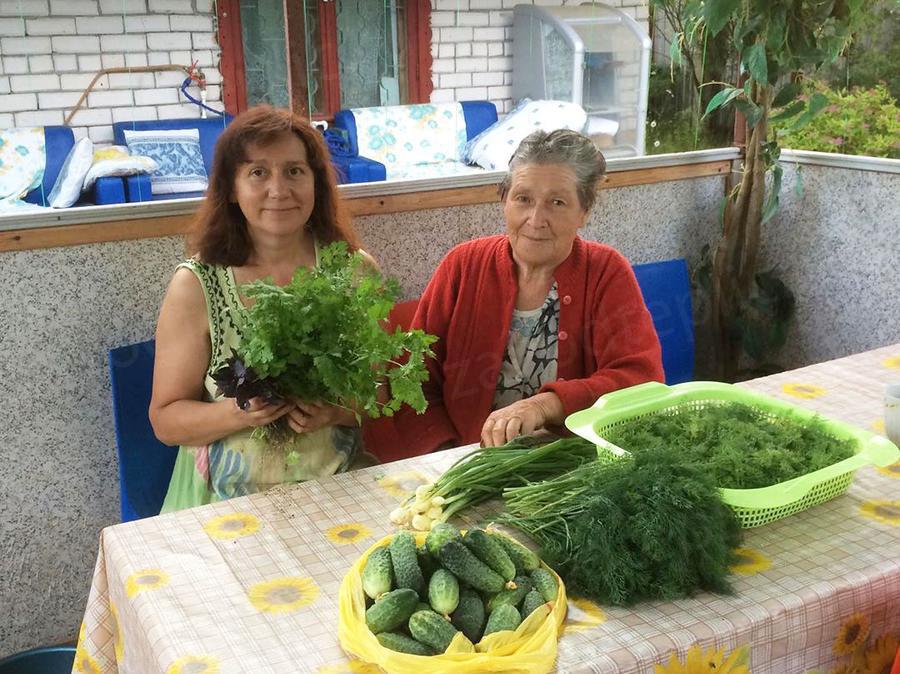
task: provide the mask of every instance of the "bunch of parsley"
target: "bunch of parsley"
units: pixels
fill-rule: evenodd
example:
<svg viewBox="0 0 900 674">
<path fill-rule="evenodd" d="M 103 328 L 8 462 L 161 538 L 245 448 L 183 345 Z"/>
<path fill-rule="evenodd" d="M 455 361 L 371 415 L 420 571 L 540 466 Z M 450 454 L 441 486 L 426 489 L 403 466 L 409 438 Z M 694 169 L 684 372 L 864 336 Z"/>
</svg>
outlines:
<svg viewBox="0 0 900 674">
<path fill-rule="evenodd" d="M 236 358 L 214 376 L 221 391 L 239 401 L 259 394 L 271 401 L 294 398 L 309 401 L 321 401 L 348 408 L 370 417 L 391 416 L 404 402 L 420 413 L 427 407 L 421 384 L 429 378 L 423 360 L 432 354 L 429 346 L 437 339 L 419 330 L 403 331 L 399 326 L 392 334 L 384 329 L 384 322 L 399 296 L 399 286 L 395 280 L 383 278 L 359 252 L 348 254 L 346 243 L 338 242 L 321 249 L 317 268 L 297 268 L 291 282 L 281 288 L 267 279 L 247 284 L 240 290 L 255 301 L 247 313 Z M 378 385 L 389 385 L 391 396 L 385 404 L 378 402 L 376 393 Z"/>
</svg>

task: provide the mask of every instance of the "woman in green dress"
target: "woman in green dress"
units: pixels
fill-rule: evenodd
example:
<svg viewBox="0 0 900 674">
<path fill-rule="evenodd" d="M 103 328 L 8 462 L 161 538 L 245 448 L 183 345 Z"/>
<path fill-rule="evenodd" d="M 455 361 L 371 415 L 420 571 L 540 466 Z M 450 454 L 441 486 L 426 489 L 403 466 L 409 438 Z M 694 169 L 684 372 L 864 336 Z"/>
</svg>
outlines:
<svg viewBox="0 0 900 674">
<path fill-rule="evenodd" d="M 163 443 L 180 446 L 162 513 L 265 490 L 277 484 L 312 479 L 347 470 L 360 455 L 360 433 L 352 411 L 315 401 L 292 401 L 274 404 L 256 397 L 242 410 L 233 399 L 220 396 L 211 375 L 223 366 L 237 346 L 249 301 L 239 292 L 240 285 L 270 276 L 278 285 L 288 284 L 297 268 L 317 265 L 319 245 L 345 240 L 351 251 L 359 249 L 355 232 L 340 210 L 334 173 L 326 146 L 317 130 L 291 112 L 262 105 L 237 116 L 223 132 L 216 145 L 208 190 L 188 243 L 194 257 L 178 266 L 161 306 L 156 335 L 156 355 L 150 417 L 156 435 Z M 296 434 L 291 446 L 275 448 L 250 436 L 253 430 L 283 417 Z"/>
</svg>

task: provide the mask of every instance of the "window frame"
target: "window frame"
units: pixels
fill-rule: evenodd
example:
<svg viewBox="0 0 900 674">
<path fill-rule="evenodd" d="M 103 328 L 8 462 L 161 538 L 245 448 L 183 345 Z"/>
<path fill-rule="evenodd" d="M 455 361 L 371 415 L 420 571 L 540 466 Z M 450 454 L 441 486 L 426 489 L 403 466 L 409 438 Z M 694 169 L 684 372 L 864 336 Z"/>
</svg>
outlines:
<svg viewBox="0 0 900 674">
<path fill-rule="evenodd" d="M 227 110 L 235 115 L 249 108 L 246 91 L 246 78 L 240 16 L 240 0 L 219 0 L 216 4 L 218 41 L 221 51 L 219 69 L 222 75 L 222 99 Z M 407 0 L 403 9 L 405 30 L 408 103 L 428 103 L 433 89 L 430 17 L 431 5 L 429 0 Z M 302 4 L 292 0 L 282 0 L 285 16 L 285 50 L 288 68 L 288 91 L 291 110 L 309 119 L 305 29 L 305 18 Z M 340 108 L 340 87 L 337 45 L 337 26 L 334 0 L 328 1 L 318 0 L 318 30 L 322 38 L 320 51 L 323 73 L 323 96 L 327 110 L 325 114 L 312 115 L 313 119 L 331 119 Z"/>
</svg>

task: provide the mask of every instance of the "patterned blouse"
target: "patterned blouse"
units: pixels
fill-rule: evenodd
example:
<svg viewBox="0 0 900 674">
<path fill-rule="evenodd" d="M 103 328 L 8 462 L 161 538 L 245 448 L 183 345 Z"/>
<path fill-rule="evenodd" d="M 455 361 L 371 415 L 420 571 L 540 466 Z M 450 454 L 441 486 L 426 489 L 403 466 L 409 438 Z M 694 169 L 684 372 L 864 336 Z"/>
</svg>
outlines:
<svg viewBox="0 0 900 674">
<path fill-rule="evenodd" d="M 243 430 L 204 446 L 180 446 L 162 513 L 169 512 L 266 490 L 278 484 L 320 478 L 347 470 L 361 450 L 361 435 L 358 428 L 339 426 L 327 426 L 312 432 L 295 435 L 287 447 L 271 448 L 263 440 L 252 437 L 252 428 Z M 222 366 L 239 344 L 246 311 L 241 299 L 232 268 L 205 264 L 191 259 L 179 265 L 194 273 L 200 281 L 206 301 L 211 341 L 211 357 L 204 383 L 204 401 L 223 401 L 211 374 Z"/>
<path fill-rule="evenodd" d="M 536 309 L 526 311 L 514 310 L 511 322 L 508 341 L 495 392 L 493 406 L 496 410 L 533 395 L 545 384 L 557 380 L 558 340 L 560 307 L 557 286 L 555 280 L 542 306 Z"/>
</svg>

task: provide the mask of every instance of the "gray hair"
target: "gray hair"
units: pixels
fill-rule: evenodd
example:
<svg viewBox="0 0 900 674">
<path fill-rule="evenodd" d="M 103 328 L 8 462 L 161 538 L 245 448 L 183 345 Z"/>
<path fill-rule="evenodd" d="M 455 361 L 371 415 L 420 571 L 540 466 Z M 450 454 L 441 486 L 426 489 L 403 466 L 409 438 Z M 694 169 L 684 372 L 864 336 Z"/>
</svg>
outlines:
<svg viewBox="0 0 900 674">
<path fill-rule="evenodd" d="M 523 139 L 510 159 L 508 170 L 499 187 L 501 201 L 505 201 L 511 186 L 514 171 L 522 165 L 533 164 L 563 164 L 572 169 L 575 175 L 577 194 L 581 207 L 588 212 L 595 204 L 597 182 L 606 173 L 606 161 L 603 155 L 588 137 L 578 132 L 565 129 L 560 129 L 550 132 L 540 130 L 533 132 Z"/>
</svg>

